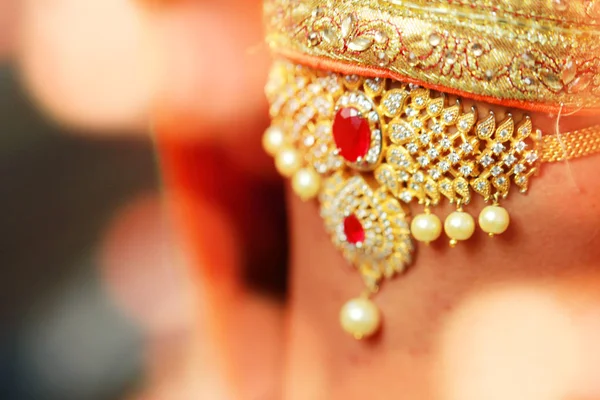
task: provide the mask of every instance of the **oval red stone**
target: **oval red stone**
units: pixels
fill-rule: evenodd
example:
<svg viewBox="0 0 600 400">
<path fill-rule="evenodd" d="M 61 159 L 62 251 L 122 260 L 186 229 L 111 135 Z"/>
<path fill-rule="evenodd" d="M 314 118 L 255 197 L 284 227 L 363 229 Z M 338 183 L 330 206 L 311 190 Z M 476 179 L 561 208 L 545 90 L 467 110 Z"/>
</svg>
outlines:
<svg viewBox="0 0 600 400">
<path fill-rule="evenodd" d="M 357 217 L 353 214 L 352 214 L 344 219 L 344 233 L 348 242 L 352 244 L 362 243 L 365 238 L 365 232 L 363 227 L 361 223 Z"/>
<path fill-rule="evenodd" d="M 369 124 L 367 120 L 361 116 L 359 111 L 355 108 L 351 107 L 347 107 L 339 109 L 334 119 L 332 130 L 335 143 L 340 152 L 341 156 L 350 162 L 356 162 L 360 157 L 364 157 L 367 153 L 370 147 L 371 139 L 371 132 Z"/>
</svg>

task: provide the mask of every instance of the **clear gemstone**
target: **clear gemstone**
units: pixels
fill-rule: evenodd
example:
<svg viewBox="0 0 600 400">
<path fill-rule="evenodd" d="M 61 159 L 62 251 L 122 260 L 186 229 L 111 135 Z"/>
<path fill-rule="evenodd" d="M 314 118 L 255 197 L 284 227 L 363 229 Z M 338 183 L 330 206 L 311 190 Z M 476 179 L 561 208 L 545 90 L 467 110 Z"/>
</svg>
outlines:
<svg viewBox="0 0 600 400">
<path fill-rule="evenodd" d="M 439 179 L 441 177 L 441 173 L 438 169 L 434 168 L 431 168 L 428 172 L 431 177 L 435 180 Z"/>
<path fill-rule="evenodd" d="M 443 127 L 439 124 L 434 124 L 432 127 L 432 131 L 437 134 L 442 134 L 443 132 Z"/>
<path fill-rule="evenodd" d="M 506 129 L 502 129 L 499 133 L 500 138 L 505 139 L 507 139 L 509 135 L 509 131 Z"/>
<path fill-rule="evenodd" d="M 504 163 L 509 167 L 517 161 L 517 158 L 512 154 L 508 154 L 504 159 Z"/>
<path fill-rule="evenodd" d="M 487 186 L 486 181 L 478 181 L 476 184 L 476 188 L 478 191 L 482 191 L 486 189 Z"/>
<path fill-rule="evenodd" d="M 485 154 L 482 158 L 481 156 L 480 162 L 484 167 L 488 167 L 490 165 L 494 162 L 494 160 L 489 154 Z"/>
<path fill-rule="evenodd" d="M 423 183 L 425 179 L 424 176 L 423 172 L 421 172 L 419 171 L 413 175 L 415 181 L 419 183 Z"/>
<path fill-rule="evenodd" d="M 445 121 L 445 122 L 450 123 L 453 119 L 453 114 L 451 112 L 447 112 L 445 113 L 444 113 L 443 117 Z"/>
<path fill-rule="evenodd" d="M 420 119 L 416 119 L 412 121 L 412 125 L 416 128 L 421 128 L 423 127 L 423 123 Z"/>
<path fill-rule="evenodd" d="M 417 153 L 419 148 L 415 143 L 411 142 L 406 145 L 407 150 L 412 154 Z"/>
<path fill-rule="evenodd" d="M 506 178 L 502 176 L 499 177 L 495 179 L 496 183 L 496 184 L 500 185 L 504 185 L 506 182 Z"/>
<path fill-rule="evenodd" d="M 400 199 L 405 202 L 408 203 L 412 200 L 412 195 L 409 191 L 405 191 L 400 194 Z"/>
<path fill-rule="evenodd" d="M 422 167 L 424 167 L 428 165 L 430 161 L 428 157 L 426 156 L 421 156 L 417 158 L 417 160 Z"/>
<path fill-rule="evenodd" d="M 439 34 L 435 33 L 433 33 L 429 35 L 429 42 L 431 46 L 438 46 L 441 42 L 442 38 Z"/>
<path fill-rule="evenodd" d="M 440 107 L 438 104 L 431 104 L 429 107 L 429 112 L 432 114 L 437 114 L 438 111 L 439 113 Z"/>
<path fill-rule="evenodd" d="M 473 150 L 473 146 L 469 143 L 463 143 L 461 146 L 461 150 L 466 154 L 468 154 L 472 152 Z"/>
<path fill-rule="evenodd" d="M 425 100 L 421 97 L 417 97 L 415 100 L 415 104 L 416 104 L 421 107 L 425 105 Z"/>
<path fill-rule="evenodd" d="M 464 165 L 460 167 L 459 172 L 464 176 L 468 176 L 470 175 L 472 171 L 472 167 L 468 165 Z"/>
<path fill-rule="evenodd" d="M 494 143 L 492 147 L 492 151 L 496 154 L 500 154 L 501 153 L 505 150 L 505 146 L 501 143 Z"/>
<path fill-rule="evenodd" d="M 459 128 L 463 130 L 463 131 L 468 129 L 469 127 L 469 122 L 465 120 L 461 120 L 459 123 Z"/>
<path fill-rule="evenodd" d="M 434 148 L 432 147 L 433 148 L 429 148 L 427 151 L 428 156 L 433 159 L 438 157 L 439 155 L 438 151 Z"/>
<path fill-rule="evenodd" d="M 491 170 L 492 175 L 495 176 L 499 175 L 503 173 L 503 169 L 499 166 L 495 165 Z"/>
<path fill-rule="evenodd" d="M 514 168 L 514 172 L 517 174 L 524 172 L 526 169 L 525 165 L 521 164 L 517 164 Z"/>
<path fill-rule="evenodd" d="M 407 107 L 405 110 L 406 115 L 409 117 L 413 117 L 417 115 L 418 115 L 419 112 L 416 110 L 410 107 Z"/>
<path fill-rule="evenodd" d="M 527 148 L 527 144 L 525 142 L 521 141 L 519 141 L 515 146 L 516 151 L 520 153 L 521 152 Z"/>
<path fill-rule="evenodd" d="M 420 135 L 420 139 L 421 143 L 425 145 L 429 143 L 430 142 L 430 138 L 429 135 L 424 133 L 425 134 Z"/>
<path fill-rule="evenodd" d="M 446 149 L 450 148 L 452 144 L 450 140 L 446 137 L 445 137 L 440 140 L 440 145 L 445 149 Z"/>
<path fill-rule="evenodd" d="M 536 162 L 538 158 L 537 154 L 533 152 L 526 154 L 525 160 L 527 163 L 532 164 Z"/>
<path fill-rule="evenodd" d="M 449 161 L 453 164 L 454 164 L 460 161 L 460 158 L 458 154 L 454 152 L 451 152 L 448 156 Z"/>
<path fill-rule="evenodd" d="M 443 160 L 438 165 L 438 166 L 443 172 L 447 172 L 450 168 L 450 164 L 447 161 Z"/>
</svg>

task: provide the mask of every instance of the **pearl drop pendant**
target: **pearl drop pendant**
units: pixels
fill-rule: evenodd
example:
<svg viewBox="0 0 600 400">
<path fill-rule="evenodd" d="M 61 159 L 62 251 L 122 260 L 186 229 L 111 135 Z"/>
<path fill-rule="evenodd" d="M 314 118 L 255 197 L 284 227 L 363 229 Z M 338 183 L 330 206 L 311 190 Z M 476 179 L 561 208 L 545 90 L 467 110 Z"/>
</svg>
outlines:
<svg viewBox="0 0 600 400">
<path fill-rule="evenodd" d="M 380 329 L 381 323 L 381 314 L 375 303 L 366 298 L 356 298 L 347 302 L 342 308 L 340 312 L 340 322 L 343 330 L 358 340 L 372 336 Z"/>
<path fill-rule="evenodd" d="M 479 225 L 482 230 L 492 236 L 504 233 L 508 229 L 510 222 L 510 217 L 506 209 L 497 205 L 491 205 L 484 208 L 479 215 Z"/>
<path fill-rule="evenodd" d="M 452 246 L 456 245 L 460 241 L 464 241 L 470 239 L 474 233 L 475 229 L 475 221 L 471 215 L 462 211 L 455 211 L 448 216 L 445 221 L 444 228 L 447 235 L 450 239 L 450 245 Z"/>
<path fill-rule="evenodd" d="M 438 239 L 442 231 L 442 225 L 440 219 L 436 215 L 426 212 L 426 213 L 415 216 L 412 221 L 411 226 L 411 231 L 412 235 L 416 240 L 427 244 Z"/>
</svg>

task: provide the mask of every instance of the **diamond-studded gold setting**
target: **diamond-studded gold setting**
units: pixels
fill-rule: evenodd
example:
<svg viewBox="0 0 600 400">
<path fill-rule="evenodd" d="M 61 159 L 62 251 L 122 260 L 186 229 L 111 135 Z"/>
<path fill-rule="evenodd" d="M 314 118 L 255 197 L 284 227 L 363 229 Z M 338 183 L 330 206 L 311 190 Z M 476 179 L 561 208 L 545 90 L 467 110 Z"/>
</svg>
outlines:
<svg viewBox="0 0 600 400">
<path fill-rule="evenodd" d="M 542 135 L 528 116 L 499 115 L 490 112 L 482 115 L 441 93 L 420 87 L 382 78 L 367 78 L 318 70 L 281 60 L 274 63 L 266 90 L 273 123 L 265 135 L 265 146 L 271 155 L 293 152 L 301 159 L 285 175 L 306 174 L 307 168 L 315 173 L 309 185 L 321 204 L 321 215 L 334 244 L 363 277 L 369 293 L 376 292 L 381 282 L 405 270 L 413 259 L 413 237 L 426 242 L 437 240 L 443 228 L 453 245 L 470 238 L 477 224 L 472 216 L 470 202 L 479 195 L 486 204 L 479 214 L 478 226 L 491 236 L 503 233 L 510 223 L 508 212 L 499 204 L 515 189 L 525 193 L 543 162 L 559 161 L 600 152 L 600 126 L 560 135 Z M 362 117 L 368 119 L 372 135 L 369 151 L 365 159 L 355 163 L 345 161 L 334 141 L 333 122 L 339 108 L 348 106 L 357 109 Z M 442 223 L 435 215 L 436 207 L 444 202 L 455 204 L 456 210 Z M 425 211 L 411 221 L 409 207 L 417 205 Z M 309 199 L 304 190 L 299 196 Z"/>
</svg>

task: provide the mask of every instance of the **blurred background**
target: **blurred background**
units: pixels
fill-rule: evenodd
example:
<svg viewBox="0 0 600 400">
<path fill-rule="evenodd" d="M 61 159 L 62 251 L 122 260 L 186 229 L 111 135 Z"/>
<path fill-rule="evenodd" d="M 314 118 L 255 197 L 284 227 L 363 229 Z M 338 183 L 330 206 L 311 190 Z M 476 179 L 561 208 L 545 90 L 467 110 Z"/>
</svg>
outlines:
<svg viewBox="0 0 600 400">
<path fill-rule="evenodd" d="M 267 123 L 266 105 L 261 100 L 267 59 L 260 32 L 260 1 L 191 2 L 165 8 L 124 0 L 72 1 L 0 0 L 0 266 L 0 399 L 53 400 L 219 398 L 202 393 L 217 380 L 205 369 L 223 356 L 210 351 L 223 347 L 207 338 L 214 321 L 204 318 L 199 304 L 218 302 L 216 324 L 243 326 L 253 322 L 240 317 L 222 317 L 235 308 L 219 297 L 225 286 L 260 298 L 249 313 L 271 325 L 266 312 L 282 302 L 285 289 L 285 219 L 281 186 L 274 178 L 270 161 L 260 152 L 260 136 Z M 263 371 L 269 357 L 278 358 L 272 335 L 254 323 L 253 329 L 272 349 L 260 360 L 248 361 L 243 367 Z M 273 384 L 251 378 L 239 378 L 260 399 L 275 398 Z M 220 42 L 204 34 L 218 27 Z M 217 276 L 218 283 L 203 287 L 207 276 Z M 226 348 L 238 352 L 235 344 Z"/>
</svg>

